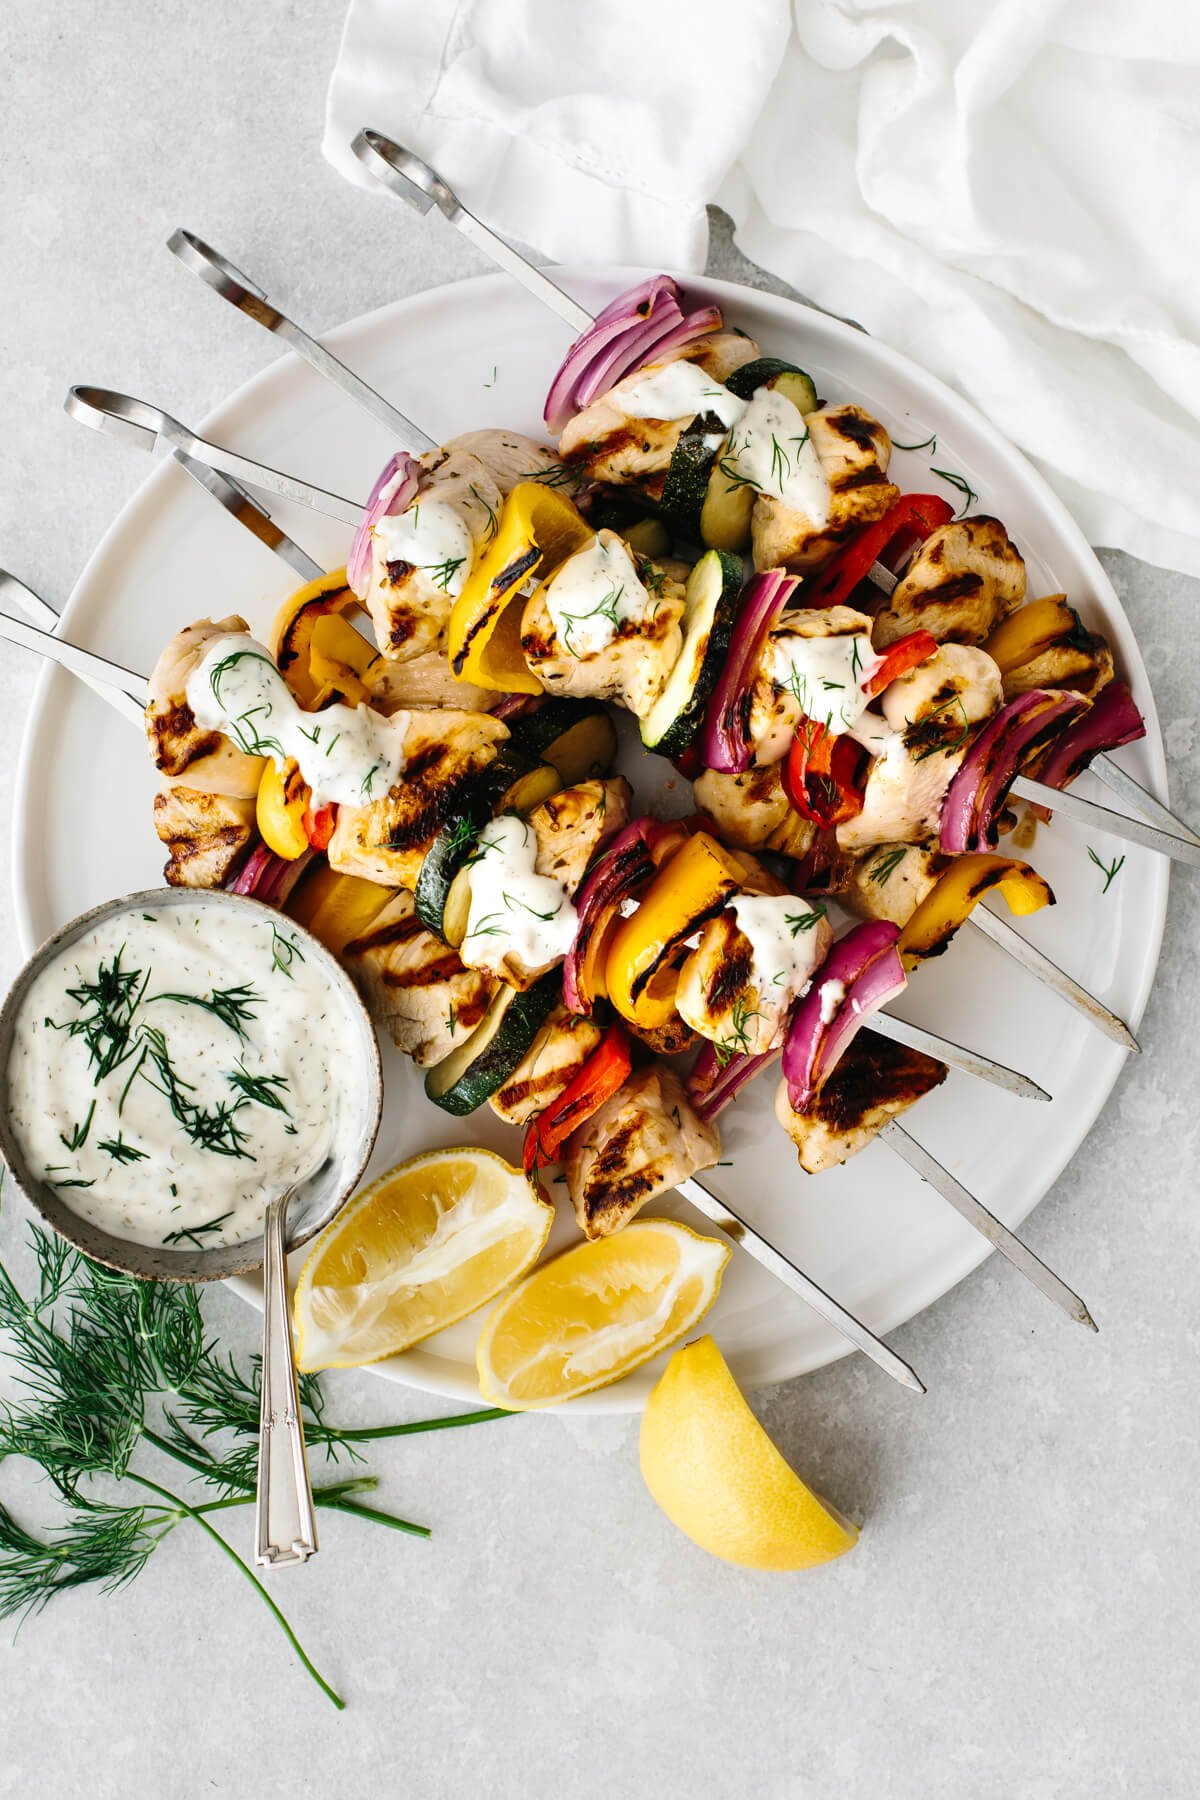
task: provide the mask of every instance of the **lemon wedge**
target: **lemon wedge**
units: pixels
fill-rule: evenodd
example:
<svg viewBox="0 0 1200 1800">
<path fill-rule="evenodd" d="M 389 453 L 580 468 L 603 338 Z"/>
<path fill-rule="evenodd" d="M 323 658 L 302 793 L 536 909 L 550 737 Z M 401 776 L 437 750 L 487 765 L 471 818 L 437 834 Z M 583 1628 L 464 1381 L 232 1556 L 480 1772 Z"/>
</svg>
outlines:
<svg viewBox="0 0 1200 1800">
<path fill-rule="evenodd" d="M 407 1349 L 489 1302 L 529 1269 L 543 1250 L 555 1209 L 539 1196 L 525 1174 L 492 1153 L 477 1149 L 448 1149 L 428 1153 L 400 1164 L 355 1197 L 317 1238 L 296 1286 L 294 1309 L 298 1366 L 304 1370 L 360 1366 Z"/>
<path fill-rule="evenodd" d="M 715 1301 L 730 1247 L 668 1220 L 641 1220 L 611 1236 L 583 1243 L 541 1265 L 501 1301 L 486 1320 L 476 1356 L 482 1394 L 491 1403 L 518 1411 L 548 1406 L 613 1383 L 655 1355 L 692 1327 Z"/>
<path fill-rule="evenodd" d="M 801 1570 L 832 1560 L 853 1548 L 859 1530 L 811 1491 L 784 1459 L 753 1414 L 710 1335 L 677 1350 L 651 1394 L 643 1415 L 640 1437 L 641 1470 L 649 1492 L 670 1520 L 699 1547 L 728 1562 L 757 1570 Z"/>
</svg>

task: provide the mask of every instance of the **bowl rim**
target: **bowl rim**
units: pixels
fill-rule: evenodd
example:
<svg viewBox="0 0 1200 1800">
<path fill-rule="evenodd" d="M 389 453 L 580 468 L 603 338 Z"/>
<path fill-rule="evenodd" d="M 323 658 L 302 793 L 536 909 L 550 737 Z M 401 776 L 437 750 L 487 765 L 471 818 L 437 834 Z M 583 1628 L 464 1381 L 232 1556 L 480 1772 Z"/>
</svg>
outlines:
<svg viewBox="0 0 1200 1800">
<path fill-rule="evenodd" d="M 372 1156 L 382 1121 L 384 1090 L 380 1048 L 373 1021 L 354 981 L 325 945 L 297 921 L 257 898 L 225 890 L 165 886 L 140 890 L 105 901 L 68 921 L 35 949 L 17 972 L 0 1007 L 0 1152 L 12 1178 L 38 1217 L 93 1261 L 139 1279 L 202 1283 L 254 1272 L 262 1268 L 261 1234 L 237 1244 L 181 1252 L 137 1243 L 102 1228 L 74 1212 L 52 1187 L 33 1175 L 11 1124 L 8 1103 L 8 1071 L 18 1015 L 31 985 L 56 956 L 96 926 L 122 914 L 184 904 L 231 909 L 285 920 L 340 994 L 359 1030 L 362 1065 L 354 1077 L 362 1113 L 352 1171 L 338 1187 L 337 1197 L 297 1231 L 288 1233 L 287 1252 L 303 1247 L 339 1213 L 356 1191 Z"/>
</svg>

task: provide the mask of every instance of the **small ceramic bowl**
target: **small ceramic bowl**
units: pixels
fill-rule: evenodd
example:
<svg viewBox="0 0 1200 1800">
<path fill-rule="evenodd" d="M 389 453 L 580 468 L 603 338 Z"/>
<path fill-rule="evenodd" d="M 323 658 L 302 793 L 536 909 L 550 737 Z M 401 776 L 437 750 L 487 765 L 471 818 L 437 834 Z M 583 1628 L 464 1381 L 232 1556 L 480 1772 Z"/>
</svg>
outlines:
<svg viewBox="0 0 1200 1800">
<path fill-rule="evenodd" d="M 10 1126 L 8 1072 L 17 1019 L 27 990 L 45 967 L 89 931 L 115 917 L 184 903 L 278 918 L 278 912 L 259 901 L 221 891 L 166 888 L 135 893 L 106 903 L 74 919 L 40 946 L 17 976 L 0 1011 L 0 1153 L 35 1211 L 57 1232 L 97 1262 L 144 1279 L 192 1282 L 216 1281 L 262 1268 L 261 1235 L 237 1244 L 206 1249 L 175 1250 L 134 1243 L 113 1234 L 76 1214 L 54 1188 L 31 1171 Z M 382 1117 L 383 1084 L 379 1050 L 373 1024 L 352 981 L 328 950 L 291 919 L 287 926 L 303 942 L 305 961 L 320 969 L 347 1011 L 355 1048 L 352 1063 L 344 1071 L 342 1098 L 347 1120 L 332 1158 L 298 1188 L 288 1210 L 288 1251 L 304 1245 L 334 1217 L 359 1184 L 372 1152 Z"/>
</svg>

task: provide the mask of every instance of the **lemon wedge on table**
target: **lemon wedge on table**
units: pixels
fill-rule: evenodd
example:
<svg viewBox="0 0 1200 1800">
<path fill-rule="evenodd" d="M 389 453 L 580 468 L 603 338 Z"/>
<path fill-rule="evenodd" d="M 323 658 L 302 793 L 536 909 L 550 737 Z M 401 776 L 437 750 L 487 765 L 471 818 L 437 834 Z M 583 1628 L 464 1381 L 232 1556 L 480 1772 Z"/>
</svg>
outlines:
<svg viewBox="0 0 1200 1800">
<path fill-rule="evenodd" d="M 318 1237 L 299 1278 L 294 1303 L 298 1364 L 303 1371 L 359 1366 L 405 1350 L 484 1305 L 529 1269 L 543 1250 L 555 1209 L 538 1195 L 524 1174 L 492 1153 L 478 1149 L 448 1149 L 428 1153 L 400 1164 L 355 1197 Z"/>
<path fill-rule="evenodd" d="M 676 1352 L 645 1406 L 640 1433 L 640 1467 L 649 1492 L 673 1523 L 701 1548 L 730 1563 L 757 1570 L 801 1570 L 832 1560 L 854 1547 L 859 1530 L 811 1491 L 784 1459 L 750 1409 L 713 1339 L 706 1335 Z"/>
<path fill-rule="evenodd" d="M 693 1327 L 716 1299 L 730 1247 L 668 1220 L 640 1220 L 612 1236 L 584 1242 L 543 1264 L 500 1301 L 485 1323 L 476 1355 L 482 1396 L 490 1402 L 516 1411 L 545 1407 L 608 1385 L 635 1369 Z"/>
</svg>

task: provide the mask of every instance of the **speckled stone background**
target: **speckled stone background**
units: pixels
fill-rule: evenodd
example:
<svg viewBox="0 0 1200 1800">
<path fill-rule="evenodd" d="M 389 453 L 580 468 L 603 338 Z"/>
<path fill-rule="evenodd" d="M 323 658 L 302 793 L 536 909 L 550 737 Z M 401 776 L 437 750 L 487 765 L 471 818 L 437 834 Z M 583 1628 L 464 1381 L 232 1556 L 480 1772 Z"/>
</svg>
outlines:
<svg viewBox="0 0 1200 1800">
<path fill-rule="evenodd" d="M 896 1338 L 931 1386 L 914 1402 L 859 1360 L 759 1396 L 763 1418 L 799 1468 L 866 1527 L 852 1558 L 806 1577 L 753 1576 L 709 1560 L 673 1532 L 641 1487 L 634 1420 L 533 1417 L 385 1445 L 374 1459 L 385 1503 L 436 1528 L 429 1544 L 327 1520 L 321 1558 L 277 1587 L 311 1653 L 350 1700 L 338 1717 L 300 1674 L 269 1618 L 214 1548 L 183 1527 L 124 1595 L 71 1595 L 0 1642 L 0 1796 L 43 1797 L 393 1795 L 419 1800 L 751 1796 L 765 1800 L 1167 1800 L 1196 1794 L 1200 1450 L 1197 1443 L 1200 1239 L 1195 1185 L 1199 879 L 1176 878 L 1161 972 L 1133 1061 L 1104 1120 L 1027 1227 L 1034 1246 L 1081 1285 L 1104 1328 L 1098 1340 L 1060 1321 L 1009 1269 L 990 1263 Z M 265 338 L 202 300 L 160 246 L 177 222 L 212 237 L 318 328 L 480 266 L 462 240 L 366 202 L 325 167 L 318 152 L 325 82 L 337 48 L 341 0 L 120 0 L 9 0 L 0 11 L 0 562 L 59 600 L 144 469 L 66 421 L 60 401 L 71 380 L 96 380 L 168 400 L 195 419 L 271 355 Z M 1196 682 L 1200 584 L 1107 554 L 1154 678 L 1180 806 L 1200 817 Z M 435 1413 L 440 1404 L 349 1375 L 330 1382 L 336 1412 L 351 1422 Z M 0 651 L 0 798 L 6 814 L 33 659 Z M 208 1316 L 235 1347 L 252 1343 L 253 1317 L 233 1296 L 213 1295 Z M 758 283 L 717 222 L 712 271 Z M 0 1218 L 0 1251 L 21 1262 L 22 1206 L 10 1195 Z M 0 1499 L 38 1512 L 26 1469 L 0 1468 Z M 5 882 L 0 947 L 6 976 L 17 965 Z"/>
</svg>

